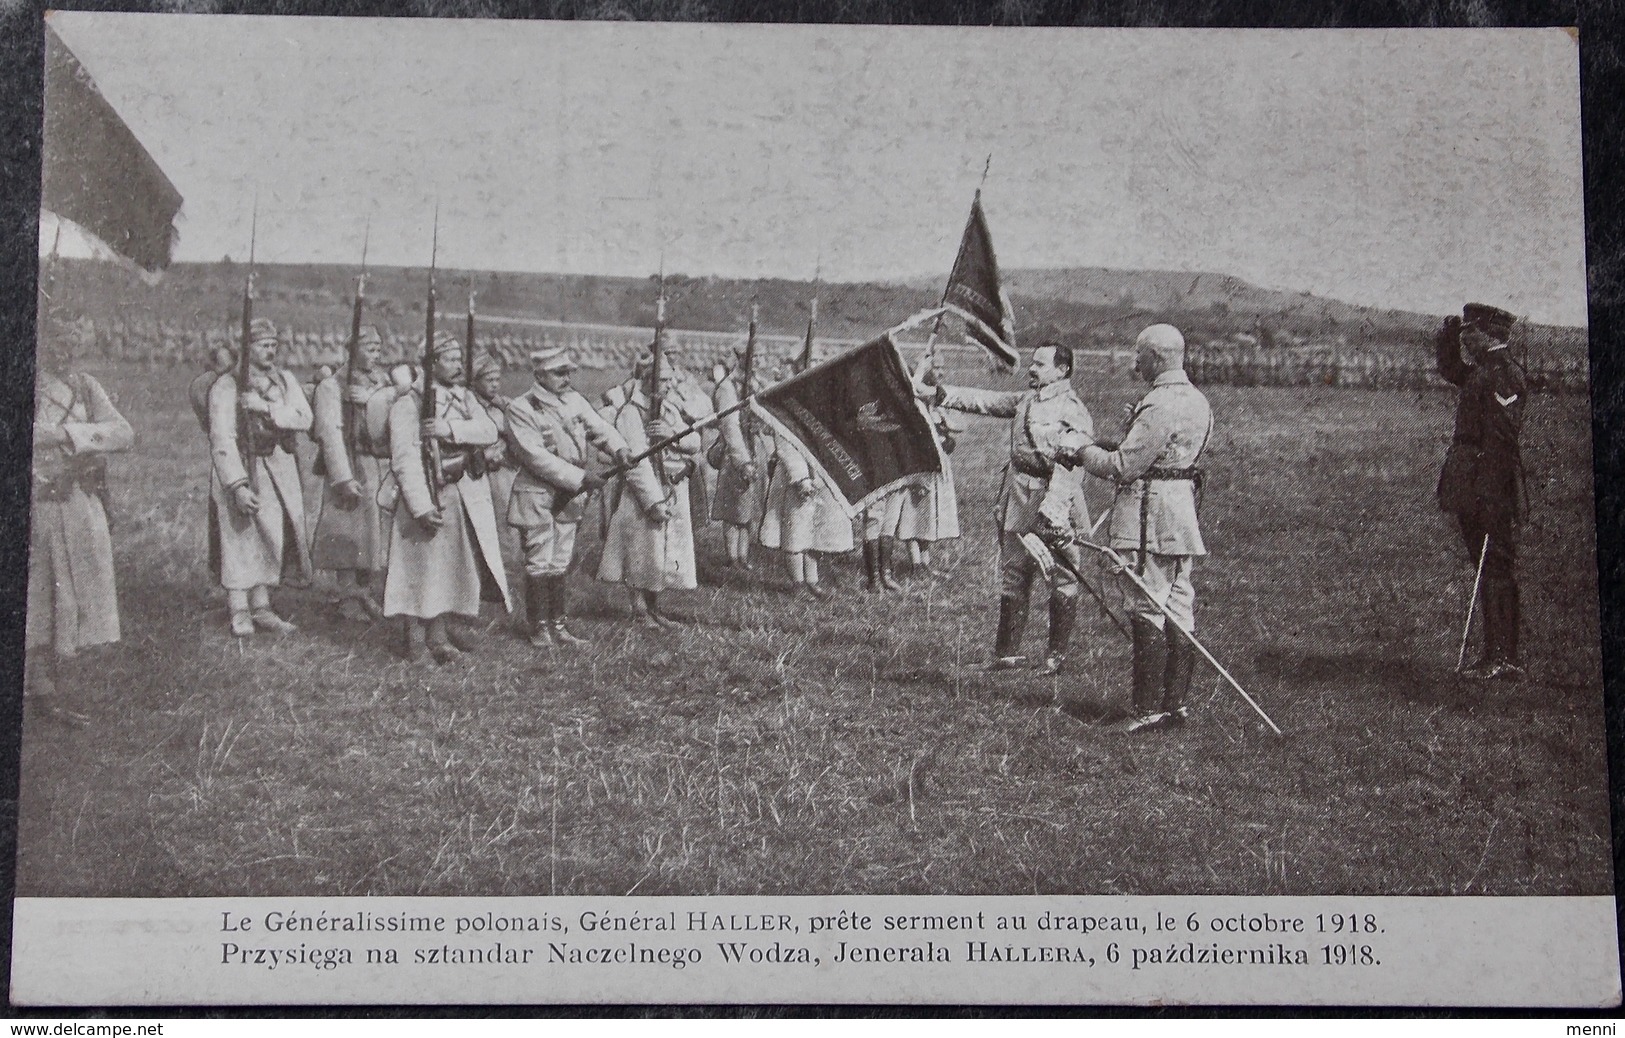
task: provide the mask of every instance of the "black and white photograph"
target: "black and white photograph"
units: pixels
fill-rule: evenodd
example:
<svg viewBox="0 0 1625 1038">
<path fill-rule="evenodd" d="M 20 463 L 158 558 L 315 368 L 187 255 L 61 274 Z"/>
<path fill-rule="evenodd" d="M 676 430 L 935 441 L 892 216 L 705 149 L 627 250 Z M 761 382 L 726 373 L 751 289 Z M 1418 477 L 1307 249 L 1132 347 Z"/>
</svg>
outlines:
<svg viewBox="0 0 1625 1038">
<path fill-rule="evenodd" d="M 1398 905 L 1600 905 L 1586 980 L 1551 997 L 1619 1003 L 1593 491 L 1578 40 L 1564 28 L 1340 30 L 1049 29 L 317 18 L 55 12 L 48 14 L 14 971 L 30 969 L 24 906 L 210 904 L 204 947 L 195 968 L 313 983 L 386 970 L 366 957 L 321 959 L 333 930 L 393 931 L 437 904 L 447 965 L 531 968 L 568 988 L 582 961 L 616 962 L 632 986 L 668 921 L 708 970 L 770 946 L 764 982 L 819 1002 L 865 962 L 980 972 L 974 1000 L 1030 997 L 1010 962 L 1088 963 L 1089 995 L 1056 988 L 1039 1002 L 1156 999 L 1159 965 L 1233 961 L 1335 977 L 1343 1002 L 1426 1000 L 1425 969 L 1405 961 Z M 405 1001 L 502 1001 L 462 973 L 403 970 Z M 716 899 L 769 899 L 732 953 L 700 915 Z M 1545 944 L 1485 949 L 1485 978 L 1548 969 Z M 100 984 L 59 963 L 26 997 L 71 1001 Z M 357 927 L 291 927 L 287 898 Z M 1158 898 L 1180 899 L 1178 942 L 1159 938 Z M 286 972 L 260 970 L 254 939 L 282 948 Z M 584 945 L 613 936 L 629 957 L 592 960 Z"/>
</svg>

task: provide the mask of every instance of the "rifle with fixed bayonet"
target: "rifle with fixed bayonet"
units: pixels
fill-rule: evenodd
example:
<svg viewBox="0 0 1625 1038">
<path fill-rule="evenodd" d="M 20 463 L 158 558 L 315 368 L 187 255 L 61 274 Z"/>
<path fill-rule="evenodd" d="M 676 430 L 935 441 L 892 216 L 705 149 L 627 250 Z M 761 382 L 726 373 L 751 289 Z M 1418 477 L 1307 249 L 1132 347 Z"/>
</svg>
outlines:
<svg viewBox="0 0 1625 1038">
<path fill-rule="evenodd" d="M 236 376 L 238 399 L 236 411 L 237 441 L 240 458 L 251 480 L 255 474 L 254 458 L 257 453 L 255 439 L 258 427 L 252 416 L 242 406 L 242 396 L 249 391 L 251 362 L 250 353 L 252 338 L 253 306 L 255 295 L 257 226 L 257 201 L 256 197 L 251 223 L 250 258 L 243 289 L 239 355 Z"/>
<path fill-rule="evenodd" d="M 435 212 L 425 314 L 425 340 L 422 377 L 423 382 L 420 409 L 420 422 L 428 424 L 439 417 L 438 398 L 435 374 L 437 355 L 435 339 L 435 321 L 437 301 L 435 282 L 438 235 L 438 205 Z M 420 434 L 422 462 L 428 491 L 433 507 L 438 510 L 441 506 L 440 490 L 442 486 L 443 474 L 440 444 L 432 430 L 426 424 Z"/>
<path fill-rule="evenodd" d="M 659 278 L 659 293 L 657 297 L 653 343 L 651 349 L 650 375 L 651 383 L 649 391 L 650 405 L 648 422 L 660 421 L 663 411 L 664 395 L 663 391 L 664 335 L 666 322 L 663 255 L 662 257 Z M 657 481 L 663 490 L 667 487 L 667 480 L 664 466 L 657 457 L 653 466 Z"/>
<path fill-rule="evenodd" d="M 358 406 L 348 399 L 354 376 L 354 362 L 355 352 L 359 345 L 363 318 L 368 249 L 370 241 L 370 217 L 365 230 L 360 272 L 357 276 L 353 301 L 350 336 L 347 348 L 345 375 L 341 392 L 341 407 L 342 437 L 347 457 L 354 463 L 358 424 L 365 419 Z"/>
</svg>

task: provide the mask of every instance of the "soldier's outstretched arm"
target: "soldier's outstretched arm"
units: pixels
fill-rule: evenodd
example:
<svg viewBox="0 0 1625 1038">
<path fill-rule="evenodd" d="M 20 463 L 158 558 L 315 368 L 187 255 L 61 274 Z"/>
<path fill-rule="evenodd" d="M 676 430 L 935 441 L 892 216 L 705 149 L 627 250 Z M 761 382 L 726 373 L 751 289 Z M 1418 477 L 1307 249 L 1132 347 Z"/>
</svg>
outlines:
<svg viewBox="0 0 1625 1038">
<path fill-rule="evenodd" d="M 1120 445 L 1110 450 L 1091 442 L 1079 450 L 1070 452 L 1070 460 L 1092 475 L 1119 483 L 1130 482 L 1144 475 L 1153 465 L 1166 444 L 1167 435 L 1164 431 L 1160 405 L 1149 400 L 1137 412 Z"/>
<path fill-rule="evenodd" d="M 935 402 L 939 407 L 992 417 L 1013 418 L 1025 393 L 1020 391 L 999 391 L 942 385 L 938 385 Z"/>
</svg>

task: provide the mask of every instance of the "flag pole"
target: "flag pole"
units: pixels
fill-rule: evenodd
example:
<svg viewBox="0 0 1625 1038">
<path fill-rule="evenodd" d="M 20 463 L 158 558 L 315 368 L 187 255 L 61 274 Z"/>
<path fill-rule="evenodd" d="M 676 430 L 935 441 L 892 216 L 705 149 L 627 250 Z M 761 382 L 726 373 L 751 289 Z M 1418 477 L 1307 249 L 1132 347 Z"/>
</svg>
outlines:
<svg viewBox="0 0 1625 1038">
<path fill-rule="evenodd" d="M 958 268 L 963 257 L 969 230 L 974 218 L 974 212 L 990 170 L 992 155 L 991 151 L 987 157 L 978 185 L 973 197 L 973 205 L 964 230 L 961 235 L 960 245 L 945 288 L 938 305 L 946 304 L 953 280 L 954 273 Z M 939 314 L 928 337 L 924 360 L 930 368 L 935 368 L 937 358 L 936 343 L 945 314 Z"/>
</svg>

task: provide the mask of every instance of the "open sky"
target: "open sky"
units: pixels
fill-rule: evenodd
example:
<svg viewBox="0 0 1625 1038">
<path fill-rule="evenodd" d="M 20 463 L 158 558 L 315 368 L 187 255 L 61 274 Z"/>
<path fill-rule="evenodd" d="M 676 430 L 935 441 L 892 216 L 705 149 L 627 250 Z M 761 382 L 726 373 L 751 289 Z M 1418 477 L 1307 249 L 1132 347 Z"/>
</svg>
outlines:
<svg viewBox="0 0 1625 1038">
<path fill-rule="evenodd" d="M 440 206 L 440 262 L 448 267 L 638 275 L 667 272 L 851 280 L 947 277 L 971 196 L 992 153 L 983 200 L 1004 267 L 1097 266 L 1209 271 L 1361 303 L 1443 314 L 1471 299 L 1499 304 L 1539 322 L 1585 323 L 1577 44 L 1562 30 L 1063 30 L 333 19 L 55 12 L 50 21 L 185 197 L 178 259 L 245 258 L 253 198 L 259 194 L 259 257 L 265 261 L 357 263 L 369 215 L 372 263 L 425 265 L 435 204 Z"/>
</svg>

